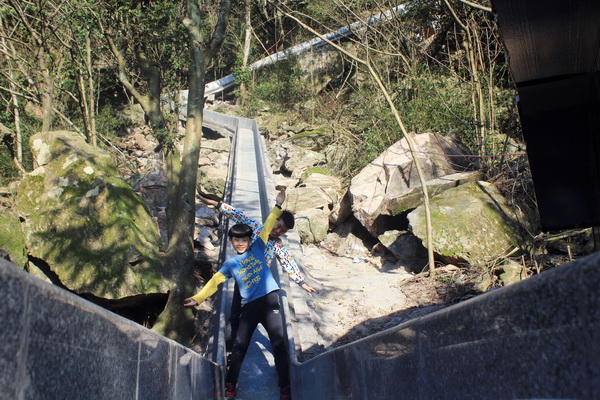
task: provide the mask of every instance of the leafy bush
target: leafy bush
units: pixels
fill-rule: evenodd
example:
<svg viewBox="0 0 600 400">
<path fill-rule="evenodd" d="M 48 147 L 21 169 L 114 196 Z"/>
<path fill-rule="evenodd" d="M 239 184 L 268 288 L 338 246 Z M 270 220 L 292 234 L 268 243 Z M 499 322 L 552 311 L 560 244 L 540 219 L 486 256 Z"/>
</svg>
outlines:
<svg viewBox="0 0 600 400">
<path fill-rule="evenodd" d="M 252 95 L 261 100 L 277 105 L 281 107 L 288 108 L 306 99 L 306 95 L 304 88 L 300 79 L 302 75 L 296 57 L 292 57 L 278 62 L 264 69 L 257 78 L 261 83 L 254 86 L 251 90 Z"/>
<path fill-rule="evenodd" d="M 110 103 L 106 103 L 101 109 L 97 116 L 96 125 L 97 133 L 110 138 L 115 138 L 126 132 L 126 128 L 131 125 L 130 122 L 123 113 L 119 111 Z"/>
</svg>

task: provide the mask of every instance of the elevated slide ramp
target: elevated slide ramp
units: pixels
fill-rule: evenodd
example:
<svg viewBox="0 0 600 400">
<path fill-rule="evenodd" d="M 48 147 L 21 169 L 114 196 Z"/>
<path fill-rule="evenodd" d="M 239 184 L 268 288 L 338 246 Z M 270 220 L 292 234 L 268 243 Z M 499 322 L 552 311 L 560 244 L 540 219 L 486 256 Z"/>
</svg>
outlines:
<svg viewBox="0 0 600 400">
<path fill-rule="evenodd" d="M 294 308 L 299 299 L 289 290 L 281 291 L 290 348 L 293 399 L 596 399 L 600 398 L 600 252 L 511 286 L 496 290 L 322 354 L 302 363 L 295 350 Z M 0 260 L 0 317 L 3 321 L 0 336 L 0 399 L 223 399 L 222 386 L 225 367 L 224 332 L 228 304 L 227 287 L 221 291 L 213 346 L 207 358 L 147 329 L 21 271 L 4 260 Z M 264 153 L 256 125 L 252 120 L 237 119 L 208 112 L 206 118 L 215 123 L 233 125 L 235 154 L 232 163 L 237 171 L 231 185 L 231 202 L 257 218 L 265 217 L 272 203 L 268 173 L 263 170 L 263 183 L 248 174 L 252 160 Z M 240 382 L 240 399 L 277 399 L 274 367 L 259 360 L 267 360 L 268 343 L 257 335 L 254 355 L 248 355 Z"/>
</svg>

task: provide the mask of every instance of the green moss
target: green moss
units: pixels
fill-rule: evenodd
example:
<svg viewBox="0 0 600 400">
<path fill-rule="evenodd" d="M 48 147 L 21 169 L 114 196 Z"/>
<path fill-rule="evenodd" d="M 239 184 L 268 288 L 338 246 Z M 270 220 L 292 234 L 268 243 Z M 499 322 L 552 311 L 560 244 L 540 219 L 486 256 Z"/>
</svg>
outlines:
<svg viewBox="0 0 600 400">
<path fill-rule="evenodd" d="M 22 268 L 27 264 L 27 253 L 25 241 L 20 222 L 18 216 L 15 215 L 9 212 L 4 211 L 0 216 L 0 249 L 8 253 L 11 261 L 18 266 Z"/>
<path fill-rule="evenodd" d="M 299 140 L 304 139 L 310 137 L 314 135 L 323 135 L 326 133 L 324 128 L 323 128 L 312 129 L 314 130 L 304 131 L 296 134 L 289 138 L 289 140 L 293 142 Z"/>
<path fill-rule="evenodd" d="M 16 201 L 18 207 L 18 211 L 24 214 L 32 213 L 38 205 L 42 196 L 45 191 L 44 178 L 43 176 L 36 176 L 28 175 L 22 179 L 18 187 Z"/>
<path fill-rule="evenodd" d="M 508 249 L 520 244 L 521 238 L 514 220 L 510 218 L 511 207 L 506 200 L 491 186 L 480 185 L 473 182 L 449 190 L 438 196 L 432 197 L 430 205 L 435 251 L 446 256 L 454 256 L 473 261 L 484 261 L 495 257 Z M 414 230 L 419 237 L 425 237 L 425 224 L 424 209 L 420 206 L 415 211 L 415 218 L 410 219 Z"/>
<path fill-rule="evenodd" d="M 333 176 L 332 172 L 324 168 L 318 167 L 312 167 L 310 168 L 309 168 L 302 174 L 300 179 L 302 180 L 306 180 L 311 174 L 319 174 L 329 176 Z"/>
<path fill-rule="evenodd" d="M 66 132 L 57 132 L 52 142 L 52 154 L 57 157 L 51 160 L 44 166 L 45 174 L 38 176 L 27 175 L 20 183 L 16 202 L 18 211 L 27 217 L 22 229 L 31 255 L 45 260 L 66 287 L 79 292 L 89 292 L 105 298 L 117 298 L 144 293 L 162 291 L 163 285 L 159 253 L 160 245 L 159 232 L 145 204 L 129 185 L 117 177 L 113 162 L 105 153 L 88 145 L 77 137 Z"/>
</svg>

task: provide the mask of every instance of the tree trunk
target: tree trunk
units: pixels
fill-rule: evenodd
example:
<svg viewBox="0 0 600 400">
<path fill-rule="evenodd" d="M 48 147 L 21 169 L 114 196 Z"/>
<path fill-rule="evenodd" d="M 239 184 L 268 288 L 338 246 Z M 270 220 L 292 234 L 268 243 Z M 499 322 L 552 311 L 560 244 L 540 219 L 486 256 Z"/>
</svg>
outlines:
<svg viewBox="0 0 600 400">
<path fill-rule="evenodd" d="M 19 99 L 17 95 L 17 89 L 14 83 L 15 80 L 13 70 L 13 61 L 9 59 L 9 86 L 11 94 L 11 98 L 13 105 L 13 119 L 15 126 L 15 143 L 16 147 L 15 152 L 15 163 L 22 172 L 23 170 L 22 166 L 23 162 L 23 152 L 22 139 L 20 115 L 20 108 Z M 8 52 L 8 48 L 5 37 L 3 35 L 1 41 L 2 41 L 3 48 L 7 54 Z M 0 27 L 2 26 L 2 22 L 0 18 Z"/>
<path fill-rule="evenodd" d="M 252 5 L 251 0 L 245 0 L 245 36 L 243 50 L 242 68 L 245 72 L 247 70 L 250 50 L 251 44 L 252 31 L 251 18 L 251 9 Z M 244 104 L 246 100 L 247 93 L 246 82 L 242 81 L 240 85 L 241 103 Z"/>
<path fill-rule="evenodd" d="M 206 65 L 218 50 L 223 42 L 231 3 L 227 0 L 221 0 L 218 22 L 212 37 L 206 47 L 202 46 L 200 3 L 196 0 L 188 0 L 188 17 L 183 21 L 189 33 L 191 60 L 189 75 L 189 86 L 186 131 L 181 161 L 171 152 L 168 156 L 168 165 L 171 170 L 169 174 L 169 205 L 172 209 L 168 211 L 169 227 L 169 245 L 166 258 L 166 268 L 169 272 L 172 284 L 166 307 L 159 317 L 152 330 L 172 338 L 184 344 L 189 344 L 194 335 L 194 320 L 191 310 L 183 308 L 183 300 L 194 293 L 194 273 L 193 232 L 195 221 L 195 195 L 202 130 Z M 174 175 L 177 168 L 181 168 L 176 178 Z"/>
<path fill-rule="evenodd" d="M 88 140 L 93 146 L 97 146 L 96 123 L 96 109 L 97 107 L 95 99 L 94 83 L 92 59 L 92 55 L 90 38 L 88 33 L 86 36 L 86 66 L 88 81 L 88 98 L 87 102 L 89 106 L 88 114 L 89 124 L 89 135 Z M 83 98 L 82 101 L 86 101 Z"/>
</svg>

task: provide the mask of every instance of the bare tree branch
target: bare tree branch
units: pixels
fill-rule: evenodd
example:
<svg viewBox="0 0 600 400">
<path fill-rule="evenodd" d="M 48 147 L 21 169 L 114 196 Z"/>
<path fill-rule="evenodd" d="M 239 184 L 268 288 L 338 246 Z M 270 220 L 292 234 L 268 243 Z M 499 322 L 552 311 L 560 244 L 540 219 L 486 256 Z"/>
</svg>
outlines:
<svg viewBox="0 0 600 400">
<path fill-rule="evenodd" d="M 488 12 L 492 13 L 492 9 L 491 7 L 487 7 L 468 0 L 458 0 L 461 1 L 463 3 L 475 8 Z"/>
<path fill-rule="evenodd" d="M 426 246 L 428 251 L 429 269 L 430 276 L 434 275 L 435 268 L 433 248 L 432 225 L 428 192 L 424 172 L 420 161 L 415 154 L 415 145 L 411 134 L 407 131 L 403 121 L 386 87 L 375 69 L 369 59 L 364 60 L 352 54 L 337 44 L 317 32 L 295 16 L 290 13 L 280 9 L 286 16 L 294 20 L 311 33 L 320 38 L 339 51 L 361 64 L 367 67 L 370 74 L 377 84 L 386 99 L 391 110 L 407 142 L 410 151 L 420 180 L 426 217 L 427 235 L 427 241 Z M 278 4 L 274 6 L 280 8 Z"/>
</svg>

